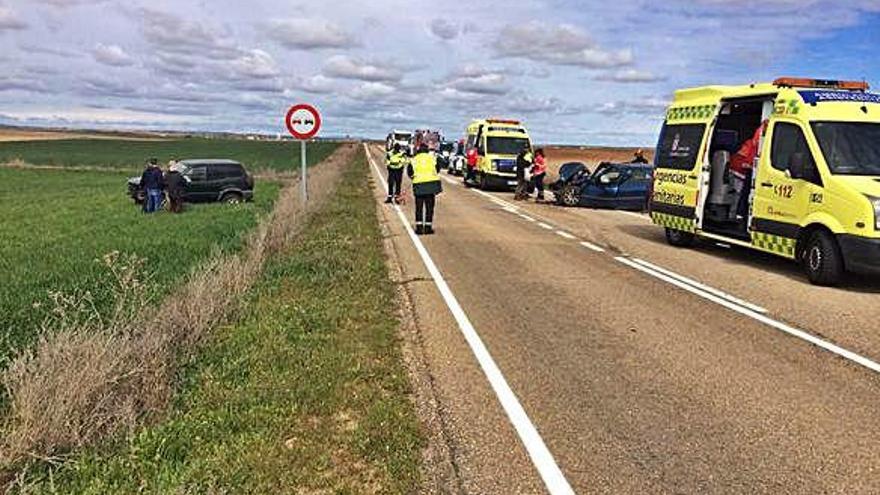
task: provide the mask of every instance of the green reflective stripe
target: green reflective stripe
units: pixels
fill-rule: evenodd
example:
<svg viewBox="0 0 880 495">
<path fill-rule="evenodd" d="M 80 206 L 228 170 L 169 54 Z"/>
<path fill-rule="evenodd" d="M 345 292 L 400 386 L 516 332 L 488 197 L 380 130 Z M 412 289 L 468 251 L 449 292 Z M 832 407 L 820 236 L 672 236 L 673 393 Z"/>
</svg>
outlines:
<svg viewBox="0 0 880 495">
<path fill-rule="evenodd" d="M 667 113 L 667 120 L 671 121 L 682 120 L 706 120 L 711 118 L 714 114 L 716 107 L 715 105 L 702 105 L 698 106 L 691 106 L 670 108 Z"/>
<path fill-rule="evenodd" d="M 752 232 L 752 245 L 762 250 L 794 259 L 797 240 L 793 239 L 760 232 Z"/>
<path fill-rule="evenodd" d="M 672 229 L 690 233 L 694 233 L 696 230 L 693 219 L 686 218 L 657 212 L 652 212 L 651 216 L 655 224 Z"/>
</svg>

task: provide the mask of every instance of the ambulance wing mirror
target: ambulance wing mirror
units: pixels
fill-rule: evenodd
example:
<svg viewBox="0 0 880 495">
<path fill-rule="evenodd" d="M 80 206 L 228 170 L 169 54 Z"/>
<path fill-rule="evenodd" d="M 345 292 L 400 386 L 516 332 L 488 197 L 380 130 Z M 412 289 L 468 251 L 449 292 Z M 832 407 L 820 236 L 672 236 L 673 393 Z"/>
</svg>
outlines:
<svg viewBox="0 0 880 495">
<path fill-rule="evenodd" d="M 805 171 L 806 164 L 805 155 L 802 153 L 794 153 L 790 156 L 788 170 L 790 174 L 792 179 L 804 179 L 806 175 L 806 169 Z"/>
</svg>

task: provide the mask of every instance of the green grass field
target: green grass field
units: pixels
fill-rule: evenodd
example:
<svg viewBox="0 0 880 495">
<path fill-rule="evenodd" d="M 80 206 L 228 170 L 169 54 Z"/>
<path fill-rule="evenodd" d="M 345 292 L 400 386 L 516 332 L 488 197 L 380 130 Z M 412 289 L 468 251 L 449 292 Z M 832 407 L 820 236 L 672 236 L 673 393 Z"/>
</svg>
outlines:
<svg viewBox="0 0 880 495">
<path fill-rule="evenodd" d="M 164 165 L 173 157 L 180 159 L 195 158 L 221 158 L 238 160 L 250 170 L 297 170 L 300 166 L 300 144 L 291 142 L 276 142 L 191 138 L 165 141 L 103 140 L 78 139 L 37 141 L 9 142 L 0 143 L 0 164 L 17 160 L 36 165 L 69 166 L 83 166 L 132 170 L 140 169 L 148 158 L 155 157 Z M 318 143 L 308 144 L 308 163 L 313 164 L 320 162 L 336 149 L 337 143 Z"/>
<path fill-rule="evenodd" d="M 34 339 L 46 314 L 48 291 L 91 291 L 99 311 L 108 311 L 113 303 L 105 269 L 97 260 L 112 250 L 147 258 L 146 271 L 156 285 L 156 296 L 164 294 L 189 270 L 216 249 L 231 250 L 239 247 L 245 233 L 256 225 L 259 214 L 269 211 L 278 191 L 278 185 L 271 182 L 257 183 L 254 203 L 234 206 L 220 204 L 191 206 L 181 216 L 164 212 L 146 217 L 125 194 L 125 173 L 0 169 L 0 316 L 0 361 L 9 356 L 12 348 L 26 345 Z M 42 309 L 33 308 L 36 302 L 44 302 Z"/>
<path fill-rule="evenodd" d="M 333 201 L 313 217 L 295 245 L 271 261 L 251 297 L 249 307 L 237 323 L 217 330 L 216 338 L 186 372 L 186 380 L 173 411 L 163 423 L 76 456 L 31 491 L 50 493 L 415 493 L 418 485 L 420 454 L 423 441 L 409 394 L 409 384 L 400 351 L 393 287 L 389 283 L 375 207 L 367 179 L 368 170 L 362 154 L 347 170 Z"/>
</svg>

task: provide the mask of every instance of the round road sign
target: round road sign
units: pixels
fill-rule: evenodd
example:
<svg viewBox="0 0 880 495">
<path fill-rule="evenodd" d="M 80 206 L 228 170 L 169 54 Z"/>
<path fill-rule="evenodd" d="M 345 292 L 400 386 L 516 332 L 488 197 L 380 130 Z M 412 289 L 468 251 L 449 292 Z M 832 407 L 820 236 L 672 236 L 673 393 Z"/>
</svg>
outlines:
<svg viewBox="0 0 880 495">
<path fill-rule="evenodd" d="M 319 132 L 321 125 L 321 118 L 319 113 L 313 106 L 306 104 L 299 104 L 291 107 L 286 116 L 286 125 L 288 130 L 293 137 L 299 140 L 307 140 L 312 138 Z"/>
</svg>

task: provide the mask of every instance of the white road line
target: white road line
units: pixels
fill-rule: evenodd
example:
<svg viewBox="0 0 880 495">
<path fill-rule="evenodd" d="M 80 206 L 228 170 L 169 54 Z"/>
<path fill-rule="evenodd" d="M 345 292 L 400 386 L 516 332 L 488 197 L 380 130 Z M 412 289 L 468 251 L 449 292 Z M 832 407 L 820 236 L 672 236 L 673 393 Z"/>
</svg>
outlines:
<svg viewBox="0 0 880 495">
<path fill-rule="evenodd" d="M 765 308 L 755 305 L 737 297 L 726 293 L 722 291 L 706 285 L 685 276 L 676 273 L 646 261 L 636 258 L 632 258 L 633 261 L 663 274 L 700 289 L 725 299 L 735 304 L 738 304 L 759 313 L 765 314 L 768 312 Z"/>
<path fill-rule="evenodd" d="M 880 364 L 865 357 L 814 336 L 806 332 L 771 318 L 765 315 L 707 292 L 624 257 L 616 257 L 614 260 L 685 290 L 740 314 L 748 317 L 797 338 L 807 342 L 876 372 L 880 372 Z"/>
<path fill-rule="evenodd" d="M 565 231 L 560 230 L 556 230 L 556 234 L 564 238 L 572 240 L 578 239 L 575 236 Z"/>
<path fill-rule="evenodd" d="M 397 204 L 393 206 L 399 218 L 436 285 L 493 389 L 500 403 L 519 436 L 548 491 L 552 495 L 575 495 L 573 490 L 532 422 L 509 385 L 437 267 L 427 250 L 412 229 L 406 217 Z M 384 180 L 365 143 L 364 147 L 370 164 L 385 188 Z"/>
<path fill-rule="evenodd" d="M 555 230 L 553 229 L 556 228 L 551 225 L 543 222 L 539 222 L 538 225 L 543 228 L 547 230 Z"/>
<path fill-rule="evenodd" d="M 593 251 L 601 253 L 606 251 L 605 250 L 605 249 L 595 244 L 585 241 L 581 241 L 580 245 L 589 249 Z"/>
<path fill-rule="evenodd" d="M 525 220 L 532 222 L 536 222 L 535 218 L 533 218 L 527 215 L 523 214 L 519 214 L 519 216 Z"/>
</svg>

